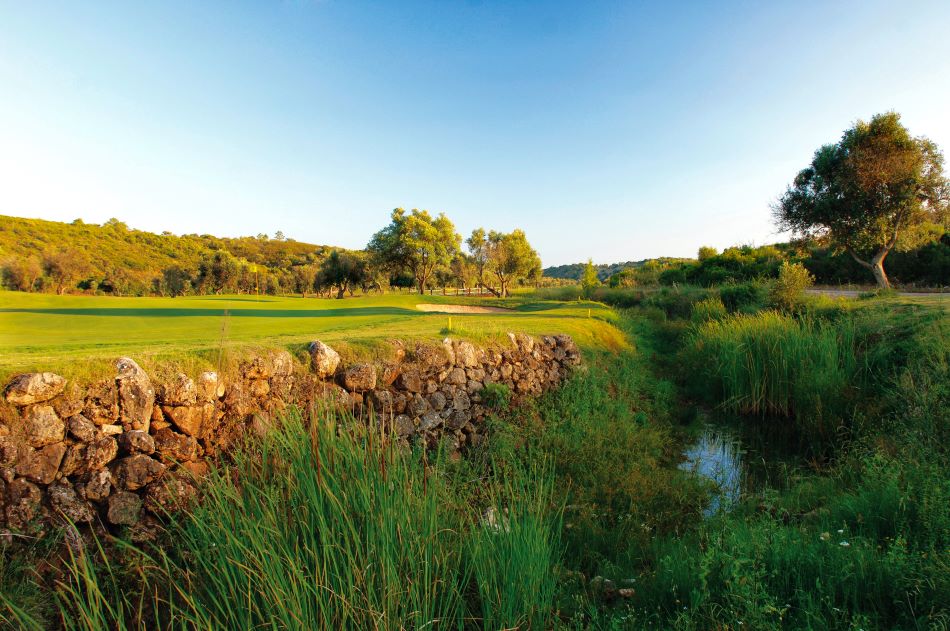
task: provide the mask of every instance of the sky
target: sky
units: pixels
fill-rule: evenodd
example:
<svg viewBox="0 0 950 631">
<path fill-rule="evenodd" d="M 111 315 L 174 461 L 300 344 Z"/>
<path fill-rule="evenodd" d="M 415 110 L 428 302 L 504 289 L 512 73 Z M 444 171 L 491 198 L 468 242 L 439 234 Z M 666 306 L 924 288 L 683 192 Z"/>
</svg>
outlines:
<svg viewBox="0 0 950 631">
<path fill-rule="evenodd" d="M 479 226 L 507 231 L 520 226 L 548 266 L 592 259 L 604 263 L 664 256 L 693 256 L 700 245 L 763 244 L 785 239 L 772 225 L 769 207 L 822 143 L 834 142 L 851 123 L 882 111 L 897 110 L 910 130 L 950 149 L 950 1 L 534 2 L 183 1 L 62 2 L 0 0 L 0 214 L 101 223 L 114 216 L 141 230 L 238 236 L 280 232 L 301 241 L 360 249 L 387 222 L 393 207 L 418 208 L 447 213 L 463 236 Z"/>
</svg>

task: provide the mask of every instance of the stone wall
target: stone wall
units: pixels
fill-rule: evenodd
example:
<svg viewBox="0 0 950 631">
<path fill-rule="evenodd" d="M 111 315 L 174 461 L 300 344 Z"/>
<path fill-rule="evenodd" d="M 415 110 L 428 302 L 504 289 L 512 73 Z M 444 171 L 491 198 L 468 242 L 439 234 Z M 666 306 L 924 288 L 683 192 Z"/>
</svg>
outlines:
<svg viewBox="0 0 950 631">
<path fill-rule="evenodd" d="M 249 432 L 263 432 L 288 404 L 310 410 L 330 406 L 351 412 L 357 419 L 374 421 L 403 440 L 421 441 L 430 447 L 443 440 L 457 450 L 484 440 L 484 419 L 489 411 L 481 393 L 487 384 L 504 384 L 515 399 L 538 395 L 560 383 L 581 358 L 570 336 L 533 337 L 509 333 L 510 345 L 481 348 L 466 341 L 445 339 L 440 345 L 420 344 L 410 349 L 395 340 L 391 359 L 384 362 L 343 364 L 334 349 L 318 341 L 310 344 L 307 366 L 283 350 L 255 356 L 242 363 L 234 378 L 227 379 L 206 371 L 195 378 L 181 373 L 157 384 L 129 357 L 117 360 L 115 378 L 81 386 L 52 373 L 17 374 L 5 388 L 0 420 L 0 526 L 14 531 L 34 528 L 64 517 L 76 523 L 91 523 L 108 527 L 129 526 L 144 529 L 161 513 L 193 495 L 193 481 L 208 471 L 208 465 Z"/>
</svg>

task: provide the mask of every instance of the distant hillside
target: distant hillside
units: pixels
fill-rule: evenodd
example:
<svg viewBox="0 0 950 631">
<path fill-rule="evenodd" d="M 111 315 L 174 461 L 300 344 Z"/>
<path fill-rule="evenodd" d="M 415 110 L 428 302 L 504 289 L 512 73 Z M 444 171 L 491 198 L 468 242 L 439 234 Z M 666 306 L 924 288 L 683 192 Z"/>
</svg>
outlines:
<svg viewBox="0 0 950 631">
<path fill-rule="evenodd" d="M 4 269 L 6 286 L 13 286 L 18 279 L 10 276 L 37 274 L 32 286 L 53 282 L 48 276 L 50 263 L 58 259 L 77 268 L 76 276 L 79 287 L 124 295 L 139 295 L 160 292 L 166 269 L 175 268 L 194 279 L 204 262 L 206 268 L 211 260 L 226 261 L 245 274 L 254 273 L 255 282 L 270 290 L 294 291 L 294 268 L 316 264 L 330 251 L 329 247 L 284 239 L 257 237 L 226 238 L 193 234 L 177 236 L 169 232 L 158 234 L 129 228 L 126 224 L 114 219 L 102 225 L 88 224 L 78 220 L 68 223 L 4 216 L 0 216 L 0 264 Z"/>
<path fill-rule="evenodd" d="M 663 257 L 655 259 L 647 259 L 636 261 L 630 261 L 619 263 L 595 265 L 600 280 L 605 281 L 612 275 L 625 269 L 634 269 L 644 267 L 648 262 L 663 266 L 673 263 L 680 263 L 690 259 Z M 573 280 L 580 280 L 587 263 L 577 263 L 550 267 L 543 269 L 543 277 Z"/>
</svg>

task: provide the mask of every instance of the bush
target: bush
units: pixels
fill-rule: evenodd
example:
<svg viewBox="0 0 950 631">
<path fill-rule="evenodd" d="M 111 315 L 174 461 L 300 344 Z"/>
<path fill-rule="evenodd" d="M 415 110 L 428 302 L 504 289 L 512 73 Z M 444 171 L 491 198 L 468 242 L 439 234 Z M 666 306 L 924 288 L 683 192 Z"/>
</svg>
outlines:
<svg viewBox="0 0 950 631">
<path fill-rule="evenodd" d="M 752 313 L 759 310 L 765 306 L 767 294 L 767 286 L 765 282 L 756 280 L 742 283 L 724 285 L 719 288 L 719 296 L 723 303 L 730 312 Z"/>
<path fill-rule="evenodd" d="M 780 266 L 778 278 L 773 283 L 769 294 L 769 298 L 772 305 L 785 310 L 790 310 L 800 302 L 806 290 L 814 284 L 814 276 L 800 263 L 790 263 L 786 261 Z"/>
<path fill-rule="evenodd" d="M 722 301 L 719 297 L 710 297 L 693 304 L 692 321 L 697 324 L 701 324 L 705 322 L 722 320 L 728 317 L 728 313 Z"/>
</svg>

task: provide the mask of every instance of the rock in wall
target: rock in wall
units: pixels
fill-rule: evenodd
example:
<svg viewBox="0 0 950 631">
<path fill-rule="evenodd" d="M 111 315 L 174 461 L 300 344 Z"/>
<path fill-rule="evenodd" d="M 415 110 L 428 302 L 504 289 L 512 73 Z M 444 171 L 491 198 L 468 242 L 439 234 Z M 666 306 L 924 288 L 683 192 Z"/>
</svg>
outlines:
<svg viewBox="0 0 950 631">
<path fill-rule="evenodd" d="M 484 440 L 484 419 L 490 411 L 481 393 L 489 384 L 503 384 L 515 400 L 537 395 L 559 384 L 580 361 L 580 353 L 570 336 L 531 337 L 523 334 L 509 334 L 511 345 L 482 348 L 467 341 L 446 339 L 440 344 L 419 344 L 410 349 L 395 340 L 392 359 L 386 362 L 343 364 L 334 349 L 316 340 L 309 347 L 309 366 L 301 366 L 287 351 L 276 351 L 243 361 L 235 377 L 227 380 L 210 371 L 193 378 L 183 373 L 157 385 L 132 358 L 120 358 L 116 363 L 116 378 L 80 386 L 52 373 L 17 374 L 4 389 L 3 421 L 0 425 L 0 526 L 17 531 L 65 518 L 73 522 L 136 527 L 145 532 L 156 517 L 189 501 L 195 492 L 194 479 L 208 472 L 209 464 L 249 432 L 264 432 L 289 404 L 317 411 L 328 407 L 341 409 L 366 422 L 373 422 L 400 440 L 420 441 L 430 447 L 447 440 L 455 450 Z"/>
</svg>

